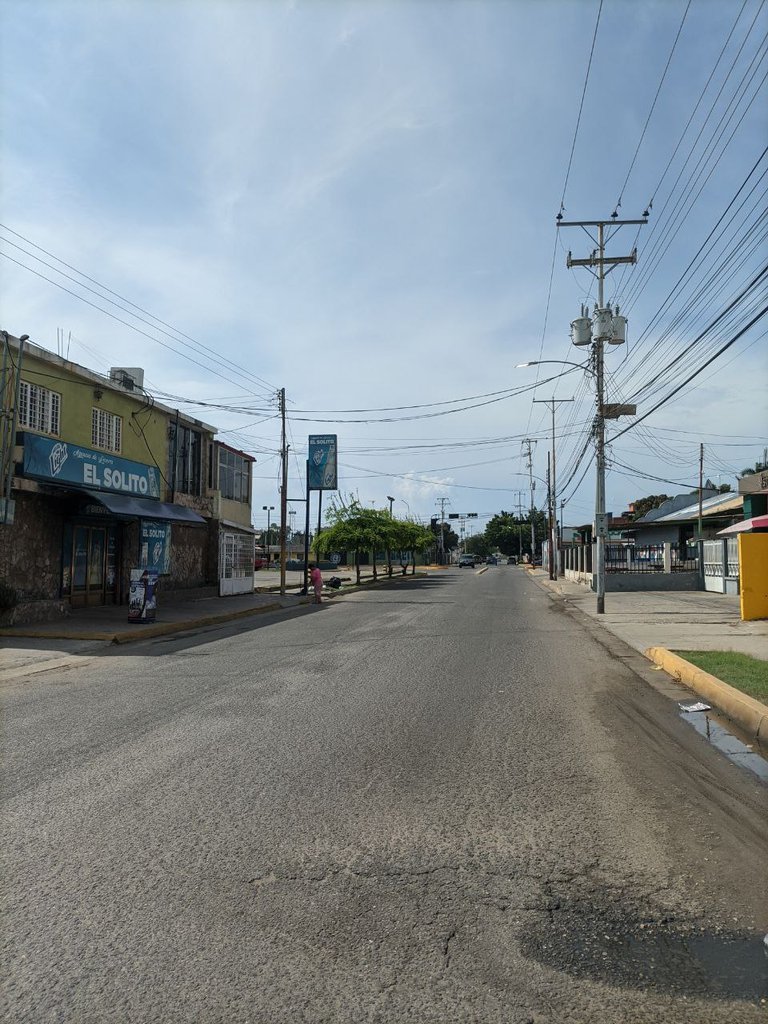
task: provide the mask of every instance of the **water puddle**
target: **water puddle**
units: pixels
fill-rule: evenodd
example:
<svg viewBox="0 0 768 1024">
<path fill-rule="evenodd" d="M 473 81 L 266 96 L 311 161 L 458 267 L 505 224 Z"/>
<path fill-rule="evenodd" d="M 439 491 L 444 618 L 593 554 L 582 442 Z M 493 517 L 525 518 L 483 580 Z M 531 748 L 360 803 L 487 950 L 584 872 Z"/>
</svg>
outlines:
<svg viewBox="0 0 768 1024">
<path fill-rule="evenodd" d="M 568 918 L 562 920 L 555 919 L 549 927 L 526 939 L 523 944 L 524 954 L 555 969 L 615 986 L 636 988 L 695 998 L 744 1001 L 762 1004 L 768 1001 L 768 950 L 762 937 L 735 932 L 704 931 L 676 932 L 666 926 L 639 924 L 631 928 L 597 921 L 592 924 Z"/>
<path fill-rule="evenodd" d="M 681 712 L 681 717 L 692 727 L 733 762 L 757 775 L 762 781 L 768 784 L 768 761 L 758 745 L 751 744 L 744 738 L 739 738 L 733 723 L 724 721 L 711 712 Z"/>
</svg>

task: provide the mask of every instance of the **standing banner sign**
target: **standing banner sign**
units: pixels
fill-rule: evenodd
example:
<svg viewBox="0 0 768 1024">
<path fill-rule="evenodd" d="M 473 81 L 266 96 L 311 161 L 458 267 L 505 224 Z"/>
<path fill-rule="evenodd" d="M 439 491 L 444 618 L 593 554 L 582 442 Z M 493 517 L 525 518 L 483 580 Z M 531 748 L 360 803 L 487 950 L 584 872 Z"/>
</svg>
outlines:
<svg viewBox="0 0 768 1024">
<path fill-rule="evenodd" d="M 156 617 L 156 600 L 157 574 L 146 569 L 130 569 L 131 576 L 129 593 L 128 616 L 128 622 L 154 622 Z"/>
<path fill-rule="evenodd" d="M 308 484 L 308 490 L 336 490 L 338 485 L 337 480 L 337 435 L 309 435 L 309 454 L 308 463 L 309 467 Z"/>
</svg>

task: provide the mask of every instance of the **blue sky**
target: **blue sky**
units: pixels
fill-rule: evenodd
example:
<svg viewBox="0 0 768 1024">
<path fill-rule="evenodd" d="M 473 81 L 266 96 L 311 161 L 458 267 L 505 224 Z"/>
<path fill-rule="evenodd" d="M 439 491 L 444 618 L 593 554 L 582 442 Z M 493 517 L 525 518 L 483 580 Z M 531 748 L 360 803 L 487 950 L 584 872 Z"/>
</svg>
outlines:
<svg viewBox="0 0 768 1024">
<path fill-rule="evenodd" d="M 393 494 L 400 514 L 433 515 L 437 497 L 450 497 L 450 511 L 489 514 L 513 507 L 528 483 L 519 440 L 536 438 L 534 473 L 545 476 L 550 414 L 530 398 L 578 398 L 559 408 L 558 462 L 569 524 L 591 519 L 595 475 L 581 455 L 594 402 L 589 377 L 577 372 L 530 392 L 439 417 L 404 419 L 446 409 L 432 404 L 529 385 L 559 367 L 515 368 L 530 359 L 583 360 L 568 340 L 569 322 L 596 293 L 589 272 L 566 269 L 565 252 L 585 257 L 593 245 L 579 229 L 555 230 L 599 6 L 596 0 L 313 2 L 66 2 L 0 2 L 2 77 L 2 327 L 55 351 L 62 327 L 72 359 L 102 372 L 112 365 L 141 365 L 156 392 L 221 406 L 250 406 L 251 414 L 187 404 L 182 408 L 221 428 L 223 439 L 258 455 L 254 507 L 276 503 L 278 427 L 271 392 L 286 387 L 291 421 L 293 494 L 298 494 L 307 434 L 335 430 L 339 435 L 342 490 L 382 507 Z M 638 234 L 638 268 L 609 275 L 606 295 L 629 315 L 629 346 L 608 352 L 609 398 L 628 400 L 659 371 L 660 381 L 637 398 L 642 413 L 702 363 L 716 342 L 708 336 L 670 368 L 665 368 L 760 270 L 768 252 L 757 218 L 765 206 L 759 163 L 749 203 L 715 225 L 763 151 L 768 131 L 763 40 L 768 18 L 757 0 L 692 0 L 622 199 L 621 216 L 638 218 L 653 195 L 651 222 Z M 705 472 L 722 483 L 760 456 L 768 434 L 766 320 L 761 320 L 682 392 L 612 445 L 607 507 L 619 513 L 633 497 L 684 488 L 639 477 L 638 472 L 682 483 L 697 482 L 699 441 L 706 444 Z M 617 203 L 688 1 L 604 0 L 564 202 L 567 219 L 608 217 Z M 84 289 L 98 282 L 174 328 L 172 338 Z M 765 306 L 764 279 L 723 324 L 722 343 Z M 716 249 L 690 272 L 690 285 L 661 306 L 712 229 Z M 94 280 L 69 281 L 31 256 L 54 262 L 20 235 Z M 636 231 L 625 227 L 611 244 L 614 255 L 631 251 Z M 79 299 L 10 261 L 14 258 L 79 294 Z M 732 247 L 737 251 L 725 273 L 706 280 Z M 397 412 L 341 413 L 395 406 L 420 407 Z M 152 338 L 84 303 L 86 297 Z"/>
</svg>

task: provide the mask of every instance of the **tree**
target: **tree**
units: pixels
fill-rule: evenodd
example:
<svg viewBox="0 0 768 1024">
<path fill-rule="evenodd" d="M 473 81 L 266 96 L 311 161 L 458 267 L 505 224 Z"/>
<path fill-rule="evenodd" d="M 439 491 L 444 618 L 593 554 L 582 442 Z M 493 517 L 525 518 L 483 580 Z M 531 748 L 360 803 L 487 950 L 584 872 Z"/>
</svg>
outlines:
<svg viewBox="0 0 768 1024">
<path fill-rule="evenodd" d="M 360 551 L 372 550 L 373 575 L 377 577 L 376 550 L 387 550 L 391 545 L 393 521 L 385 511 L 365 508 L 354 498 L 349 498 L 349 504 L 332 503 L 326 514 L 326 518 L 331 524 L 316 537 L 316 550 L 319 554 L 337 550 L 354 550 L 355 554 L 356 582 L 360 583 Z"/>
<path fill-rule="evenodd" d="M 465 544 L 465 548 L 467 552 L 482 557 L 487 557 L 491 552 L 491 545 L 485 535 L 485 533 L 474 534 L 467 538 Z"/>
<path fill-rule="evenodd" d="M 435 545 L 438 552 L 441 550 L 441 532 L 442 532 L 445 553 L 458 547 L 460 542 L 458 535 L 455 532 L 447 523 L 444 523 L 441 530 L 441 525 L 437 518 L 432 518 L 430 525 L 430 529 L 433 536 Z"/>
<path fill-rule="evenodd" d="M 633 509 L 633 519 L 636 520 L 640 519 L 650 511 L 661 506 L 665 501 L 669 500 L 669 496 L 665 494 L 651 495 L 643 498 L 637 499 L 632 503 Z"/>
<path fill-rule="evenodd" d="M 506 555 L 527 553 L 535 555 L 531 550 L 531 514 L 523 518 L 502 510 L 490 520 L 486 527 L 485 536 L 491 548 L 500 551 Z M 533 509 L 533 520 L 538 549 L 547 532 L 547 517 L 543 511 Z"/>
<path fill-rule="evenodd" d="M 415 574 L 416 551 L 424 551 L 434 545 L 434 537 L 432 532 L 419 524 L 409 520 L 396 520 L 392 521 L 392 545 L 402 553 L 406 552 L 410 553 L 412 565 L 412 574 Z M 403 562 L 401 557 L 402 574 L 406 575 L 408 564 Z"/>
</svg>

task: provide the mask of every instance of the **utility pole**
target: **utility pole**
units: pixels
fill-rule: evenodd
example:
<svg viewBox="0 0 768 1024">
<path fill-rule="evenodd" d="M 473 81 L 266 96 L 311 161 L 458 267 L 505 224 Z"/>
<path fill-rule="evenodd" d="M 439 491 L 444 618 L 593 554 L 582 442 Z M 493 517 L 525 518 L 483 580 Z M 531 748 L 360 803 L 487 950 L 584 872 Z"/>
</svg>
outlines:
<svg viewBox="0 0 768 1024">
<path fill-rule="evenodd" d="M 588 345 L 593 341 L 596 385 L 596 418 L 595 429 L 596 451 L 596 496 L 595 509 L 597 614 L 605 614 L 605 544 L 608 532 L 605 504 L 605 419 L 625 414 L 634 414 L 634 408 L 629 406 L 606 407 L 604 400 L 604 346 L 606 342 L 610 344 L 624 344 L 627 320 L 619 315 L 619 311 L 605 306 L 604 295 L 604 283 L 606 275 L 618 264 L 634 264 L 638 261 L 636 248 L 629 256 L 605 257 L 605 229 L 617 228 L 627 225 L 643 225 L 647 223 L 648 211 L 644 211 L 643 219 L 620 220 L 615 210 L 613 216 L 606 220 L 565 222 L 560 212 L 556 218 L 558 227 L 581 227 L 598 246 L 586 259 L 573 259 L 569 250 L 566 263 L 568 269 L 578 266 L 590 268 L 598 280 L 598 301 L 591 322 L 582 308 L 582 316 L 572 323 L 572 342 L 577 345 Z M 590 228 L 597 228 L 597 240 L 591 232 Z"/>
<path fill-rule="evenodd" d="M 550 581 L 555 579 L 554 564 L 554 554 L 551 539 L 554 531 L 553 522 L 553 511 L 551 481 L 551 453 L 547 452 L 547 474 L 546 478 L 547 488 L 547 516 L 550 547 L 548 562 L 548 568 Z"/>
<path fill-rule="evenodd" d="M 532 471 L 533 464 L 532 457 L 532 444 L 534 447 L 537 441 L 526 438 L 522 443 L 525 447 L 526 463 L 529 473 L 529 479 L 531 500 L 530 511 L 531 543 L 531 562 L 535 561 L 535 532 L 534 515 L 535 505 L 534 500 L 535 484 Z"/>
<path fill-rule="evenodd" d="M 287 547 L 286 539 L 287 519 L 288 461 L 288 446 L 286 442 L 286 403 L 285 388 L 281 388 L 279 392 L 279 403 L 281 418 L 281 457 L 282 475 L 280 493 L 280 594 L 284 595 L 286 591 L 286 569 Z"/>
<path fill-rule="evenodd" d="M 445 516 L 445 506 L 450 503 L 450 498 L 442 497 L 438 499 L 437 498 L 435 503 L 440 505 L 440 565 L 445 564 L 445 540 L 444 536 Z"/>
<path fill-rule="evenodd" d="M 552 553 L 552 560 L 550 570 L 550 578 L 556 580 L 558 576 L 559 558 L 559 547 L 557 524 L 556 483 L 556 455 L 555 432 L 555 412 L 557 403 L 573 402 L 575 398 L 557 399 L 553 397 L 548 400 L 533 400 L 535 404 L 545 404 L 551 407 L 552 423 L 551 477 L 550 481 L 551 501 L 553 512 L 551 519 L 551 537 L 550 541 Z M 554 575 L 552 575 L 552 564 L 554 564 Z"/>
<path fill-rule="evenodd" d="M 523 492 L 521 491 L 517 491 L 517 505 L 516 505 L 518 512 L 518 562 L 522 564 L 522 524 L 523 510 L 521 497 Z"/>
<path fill-rule="evenodd" d="M 703 519 L 703 475 L 704 453 L 704 444 L 700 443 L 699 468 L 698 506 L 698 541 L 702 541 Z"/>
</svg>

